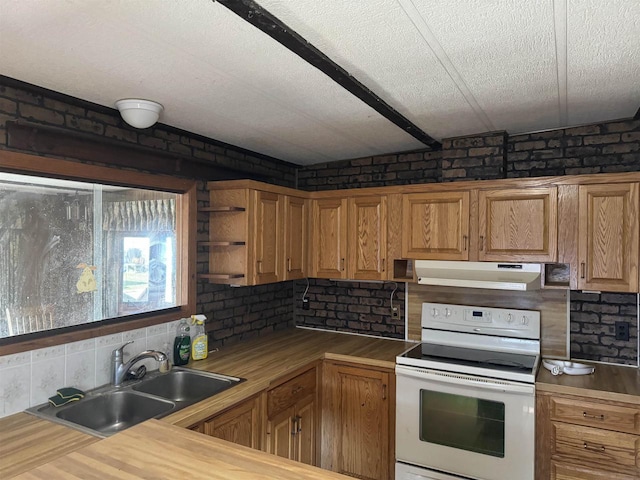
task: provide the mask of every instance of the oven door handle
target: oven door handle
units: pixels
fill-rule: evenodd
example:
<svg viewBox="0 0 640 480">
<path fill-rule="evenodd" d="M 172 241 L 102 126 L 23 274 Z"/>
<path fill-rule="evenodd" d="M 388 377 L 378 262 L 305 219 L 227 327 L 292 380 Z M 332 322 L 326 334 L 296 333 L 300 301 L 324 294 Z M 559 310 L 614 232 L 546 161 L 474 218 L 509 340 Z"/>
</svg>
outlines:
<svg viewBox="0 0 640 480">
<path fill-rule="evenodd" d="M 396 375 L 417 379 L 447 384 L 452 384 L 471 387 L 478 389 L 500 391 L 517 394 L 532 395 L 536 392 L 534 385 L 526 385 L 513 383 L 513 382 L 468 376 L 463 374 L 442 372 L 415 367 L 409 367 L 401 365 L 396 365 Z"/>
</svg>

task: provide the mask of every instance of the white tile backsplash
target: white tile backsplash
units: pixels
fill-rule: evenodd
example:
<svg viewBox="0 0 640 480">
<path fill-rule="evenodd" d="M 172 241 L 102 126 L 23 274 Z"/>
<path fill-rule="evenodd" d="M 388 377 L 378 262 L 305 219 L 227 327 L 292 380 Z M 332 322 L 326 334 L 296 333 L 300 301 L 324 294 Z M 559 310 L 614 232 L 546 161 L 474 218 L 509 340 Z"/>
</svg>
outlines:
<svg viewBox="0 0 640 480">
<path fill-rule="evenodd" d="M 131 339 L 135 342 L 125 348 L 125 360 L 146 349 L 155 349 L 162 350 L 166 342 L 172 346 L 178 321 L 153 326 L 52 347 L 3 356 L 0 356 L 0 418 L 22 411 L 28 408 L 46 402 L 60 387 L 74 387 L 85 391 L 110 382 L 111 352 Z M 158 369 L 157 362 L 151 359 L 140 363 L 147 366 L 148 371 Z"/>
<path fill-rule="evenodd" d="M 54 395 L 58 388 L 64 387 L 65 367 L 65 356 L 57 356 L 57 357 L 37 362 L 32 362 L 31 367 L 31 397 L 30 401 L 33 406 L 47 401 L 49 397 Z"/>
<path fill-rule="evenodd" d="M 31 367 L 29 363 L 23 365 L 0 369 L 0 417 L 13 414 L 22 411 L 30 405 Z"/>
</svg>

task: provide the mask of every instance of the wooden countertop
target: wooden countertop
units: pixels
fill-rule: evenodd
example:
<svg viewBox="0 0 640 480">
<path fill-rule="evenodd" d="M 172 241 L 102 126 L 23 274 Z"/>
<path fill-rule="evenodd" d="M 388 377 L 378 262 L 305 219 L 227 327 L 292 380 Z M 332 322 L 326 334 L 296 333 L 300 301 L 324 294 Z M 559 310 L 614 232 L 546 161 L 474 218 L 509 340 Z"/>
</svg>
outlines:
<svg viewBox="0 0 640 480">
<path fill-rule="evenodd" d="M 21 475 L 16 479 L 75 479 L 100 478 L 121 479 L 148 478 L 173 480 L 179 478 L 229 480 L 255 479 L 274 480 L 347 480 L 349 477 L 234 444 L 158 421 L 152 420 L 138 425 L 116 435 L 66 455 Z"/>
<path fill-rule="evenodd" d="M 99 441 L 99 438 L 47 421 L 25 413 L 20 413 L 0 419 L 0 478 L 7 479 L 57 458 L 63 455 Z"/>
<path fill-rule="evenodd" d="M 344 361 L 394 369 L 396 356 L 415 345 L 416 343 L 307 329 L 297 328 L 222 349 L 217 352 L 210 353 L 207 359 L 190 363 L 187 367 L 244 378 L 246 381 L 211 398 L 161 419 L 166 422 L 183 427 L 190 427 L 253 395 L 268 389 L 273 382 L 312 362 L 325 358 L 340 361 Z"/>
<path fill-rule="evenodd" d="M 401 341 L 297 328 L 284 331 L 236 345 L 230 346 L 209 354 L 207 359 L 190 363 L 187 367 L 245 378 L 245 381 L 224 392 L 163 418 L 159 422 L 185 427 L 194 425 L 269 387 L 276 380 L 312 362 L 325 358 L 393 369 L 395 365 L 395 357 L 415 344 Z M 4 479 L 24 472 L 101 439 L 34 417 L 25 412 L 0 419 L 0 478 Z M 171 438 L 166 438 L 167 445 L 171 446 Z"/>
<path fill-rule="evenodd" d="M 541 366 L 536 379 L 536 390 L 543 392 L 558 393 L 590 397 L 596 399 L 623 402 L 640 405 L 640 370 L 636 367 L 629 367 L 617 365 L 583 362 L 595 366 L 594 374 L 577 376 L 565 375 L 553 376 L 547 369 Z"/>
</svg>

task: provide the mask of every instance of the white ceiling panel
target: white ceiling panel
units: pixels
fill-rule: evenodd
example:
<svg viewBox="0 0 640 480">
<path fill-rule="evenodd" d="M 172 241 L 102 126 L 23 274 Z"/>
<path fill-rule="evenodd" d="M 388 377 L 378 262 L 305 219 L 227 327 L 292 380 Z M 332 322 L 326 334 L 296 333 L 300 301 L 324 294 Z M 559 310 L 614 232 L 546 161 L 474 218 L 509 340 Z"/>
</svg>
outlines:
<svg viewBox="0 0 640 480">
<path fill-rule="evenodd" d="M 640 106 L 640 1 L 568 0 L 568 10 L 567 35 L 569 124 L 593 123 L 604 120 L 632 117 Z"/>
<path fill-rule="evenodd" d="M 422 148 L 426 147 L 290 51 L 218 3 L 208 0 L 1 0 L 0 5 L 0 74 L 111 107 L 118 98 L 143 97 L 163 103 L 162 123 L 299 164 L 306 164 Z M 324 0 L 256 0 L 430 136 L 437 139 L 501 129 L 516 133 L 632 116 L 640 105 L 640 4 L 637 0 L 598 1 L 594 0 Z"/>
</svg>

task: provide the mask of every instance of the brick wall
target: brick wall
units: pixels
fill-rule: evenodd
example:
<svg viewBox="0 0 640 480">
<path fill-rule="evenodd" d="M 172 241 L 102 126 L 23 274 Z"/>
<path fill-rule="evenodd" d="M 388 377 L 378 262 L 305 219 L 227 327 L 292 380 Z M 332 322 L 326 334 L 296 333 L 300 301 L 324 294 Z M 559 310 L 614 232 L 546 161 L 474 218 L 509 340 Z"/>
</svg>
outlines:
<svg viewBox="0 0 640 480">
<path fill-rule="evenodd" d="M 7 142 L 6 122 L 27 122 L 31 124 L 56 127 L 71 132 L 81 132 L 139 147 L 147 147 L 150 151 L 171 152 L 188 157 L 207 160 L 221 167 L 261 174 L 273 183 L 291 187 L 295 186 L 295 165 L 234 149 L 217 141 L 167 127 L 160 124 L 145 130 L 133 129 L 124 123 L 115 109 L 111 109 L 28 85 L 17 85 L 16 81 L 0 77 L 0 149 L 6 148 Z M 293 325 L 292 282 L 255 287 L 235 288 L 199 282 L 197 286 L 197 313 L 203 313 L 208 316 L 207 328 L 212 346 L 231 343 Z M 198 240 L 207 240 L 209 227 L 207 214 L 198 214 Z M 205 272 L 208 267 L 208 257 L 205 249 L 199 248 L 197 272 Z M 198 205 L 203 206 L 208 199 L 204 181 L 199 181 L 198 186 Z"/>
<path fill-rule="evenodd" d="M 442 151 L 430 151 L 370 157 L 306 166 L 298 170 L 298 188 L 311 191 L 350 188 L 359 188 L 463 180 L 486 180 L 491 179 L 636 171 L 640 171 L 640 120 L 622 120 L 586 126 L 548 131 L 539 133 L 509 136 L 506 132 L 493 132 L 484 134 L 444 139 Z"/>
<path fill-rule="evenodd" d="M 638 300 L 640 296 L 636 294 L 606 293 L 584 293 L 572 291 L 570 295 L 570 346 L 572 358 L 629 364 L 638 365 Z M 630 328 L 629 341 L 615 340 L 615 322 L 629 322 Z"/>
<path fill-rule="evenodd" d="M 405 334 L 404 309 L 405 305 L 405 283 L 396 284 L 392 282 L 379 283 L 361 282 L 347 282 L 318 279 L 309 279 L 309 288 L 306 296 L 309 300 L 309 310 L 302 309 L 302 298 L 307 286 L 306 281 L 295 281 L 296 323 L 301 326 L 352 332 L 396 338 L 404 338 Z M 398 308 L 398 317 L 392 316 L 390 299 L 395 287 L 393 306 Z"/>
</svg>

